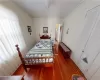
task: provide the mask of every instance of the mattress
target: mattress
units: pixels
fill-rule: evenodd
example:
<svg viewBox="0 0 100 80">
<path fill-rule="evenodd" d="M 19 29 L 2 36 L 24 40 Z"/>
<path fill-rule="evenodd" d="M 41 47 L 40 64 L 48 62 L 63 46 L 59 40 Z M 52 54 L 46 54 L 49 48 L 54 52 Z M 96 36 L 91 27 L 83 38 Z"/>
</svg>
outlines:
<svg viewBox="0 0 100 80">
<path fill-rule="evenodd" d="M 32 58 L 37 57 L 35 58 L 42 57 L 53 57 L 52 44 L 51 40 L 49 39 L 43 39 L 41 40 L 28 52 L 25 57 L 28 58 Z M 53 60 L 53 58 L 49 58 L 49 61 L 47 58 L 46 60 L 44 59 L 37 60 L 38 63 L 40 63 L 43 62 L 41 63 L 46 62 L 52 62 Z M 34 63 L 34 59 L 33 62 L 31 59 L 30 63 Z"/>
</svg>

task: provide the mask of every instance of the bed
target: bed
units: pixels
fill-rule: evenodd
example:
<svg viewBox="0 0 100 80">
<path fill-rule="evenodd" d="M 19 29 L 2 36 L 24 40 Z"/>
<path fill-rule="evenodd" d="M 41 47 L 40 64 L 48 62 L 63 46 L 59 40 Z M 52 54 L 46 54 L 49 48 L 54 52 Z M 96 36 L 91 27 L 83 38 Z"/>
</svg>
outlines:
<svg viewBox="0 0 100 80">
<path fill-rule="evenodd" d="M 35 66 L 42 66 L 49 67 L 53 66 L 54 60 L 54 56 L 52 42 L 50 39 L 42 39 L 38 42 L 37 42 L 35 46 L 26 54 L 24 58 L 23 58 L 19 48 L 17 44 L 16 47 L 20 58 L 24 67 L 24 68 L 27 72 L 27 68 L 31 68 Z"/>
</svg>

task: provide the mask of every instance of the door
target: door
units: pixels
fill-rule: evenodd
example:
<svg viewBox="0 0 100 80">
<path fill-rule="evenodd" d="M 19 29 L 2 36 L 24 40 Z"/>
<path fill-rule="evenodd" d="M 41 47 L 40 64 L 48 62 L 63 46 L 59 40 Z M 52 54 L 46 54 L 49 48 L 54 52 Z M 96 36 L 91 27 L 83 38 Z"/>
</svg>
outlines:
<svg viewBox="0 0 100 80">
<path fill-rule="evenodd" d="M 99 12 L 98 14 L 98 8 L 93 8 L 95 9 L 92 9 L 88 11 L 87 12 L 86 16 L 85 17 L 85 21 L 84 25 L 85 23 L 83 31 L 80 38 L 78 46 L 79 46 L 77 52 L 77 56 L 76 57 L 77 61 L 76 61 L 78 66 L 81 68 L 79 64 L 81 59 L 82 54 L 83 55 L 85 47 L 86 48 L 88 41 L 89 40 L 92 33 L 91 33 L 94 28 L 94 24 L 95 25 Z M 86 56 L 85 54 L 84 56 Z"/>
<path fill-rule="evenodd" d="M 96 17 L 96 21 L 91 30 L 88 38 L 85 44 L 83 53 L 81 57 L 80 63 L 79 64 L 81 68 L 81 69 L 87 78 L 90 79 L 92 75 L 93 75 L 96 70 L 96 68 L 93 72 L 92 69 L 89 69 L 92 67 L 95 60 L 99 54 L 100 52 L 100 19 L 99 15 L 97 19 Z M 97 11 L 97 13 L 100 13 L 99 10 L 100 7 L 96 8 L 95 7 L 92 11 L 98 10 Z M 83 58 L 87 58 L 87 62 L 89 63 L 85 63 L 83 60 Z M 92 14 L 91 12 L 90 14 Z"/>
<path fill-rule="evenodd" d="M 85 53 L 87 54 L 88 63 L 86 75 L 87 75 L 89 79 L 90 79 L 100 66 L 100 61 L 99 63 L 100 59 L 100 17 L 98 21 L 97 21 L 95 29 L 92 36 L 91 37 L 91 38 L 88 43 L 87 46 L 86 51 L 85 49 Z"/>
<path fill-rule="evenodd" d="M 87 74 L 91 74 L 89 76 L 89 80 L 99 80 L 100 78 L 100 52 L 92 65 L 87 73 Z"/>
</svg>

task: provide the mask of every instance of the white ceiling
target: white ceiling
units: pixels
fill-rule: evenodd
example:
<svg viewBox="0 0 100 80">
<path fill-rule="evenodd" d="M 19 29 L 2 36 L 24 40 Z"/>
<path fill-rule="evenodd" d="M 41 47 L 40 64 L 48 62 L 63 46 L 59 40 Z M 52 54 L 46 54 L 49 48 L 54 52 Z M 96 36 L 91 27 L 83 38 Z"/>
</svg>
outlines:
<svg viewBox="0 0 100 80">
<path fill-rule="evenodd" d="M 69 14 L 80 2 L 80 1 L 84 1 L 82 0 L 11 0 L 13 1 L 19 6 L 23 9 L 30 15 L 31 15 L 31 16 L 36 18 L 37 17 L 57 17 L 55 16 L 62 18 L 63 18 Z"/>
</svg>

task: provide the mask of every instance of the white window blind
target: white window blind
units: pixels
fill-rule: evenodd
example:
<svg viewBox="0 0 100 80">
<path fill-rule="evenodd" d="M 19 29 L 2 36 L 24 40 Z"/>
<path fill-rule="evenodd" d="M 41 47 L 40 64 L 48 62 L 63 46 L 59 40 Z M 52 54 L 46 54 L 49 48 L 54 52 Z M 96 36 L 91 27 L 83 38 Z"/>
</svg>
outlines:
<svg viewBox="0 0 100 80">
<path fill-rule="evenodd" d="M 19 46 L 21 51 L 24 52 L 22 51 L 26 50 L 26 46 L 23 36 L 21 32 L 20 25 L 18 20 L 14 13 L 8 10 L 7 9 L 0 6 L 0 76 L 5 76 L 13 74 L 20 64 L 21 63 L 16 49 L 15 46 L 17 43 Z"/>
</svg>

